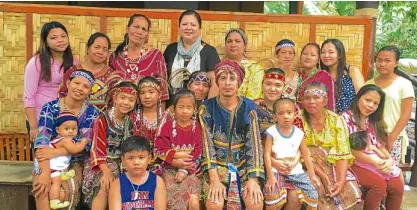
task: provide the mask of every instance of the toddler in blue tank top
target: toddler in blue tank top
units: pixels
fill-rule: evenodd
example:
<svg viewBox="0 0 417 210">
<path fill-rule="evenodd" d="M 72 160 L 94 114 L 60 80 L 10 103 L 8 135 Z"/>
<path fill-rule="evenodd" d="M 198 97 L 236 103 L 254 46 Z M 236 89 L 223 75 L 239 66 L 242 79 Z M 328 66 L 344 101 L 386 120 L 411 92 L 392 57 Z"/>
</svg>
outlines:
<svg viewBox="0 0 417 210">
<path fill-rule="evenodd" d="M 145 210 L 165 210 L 166 206 L 167 198 L 165 185 L 162 178 L 147 170 L 148 164 L 150 164 L 152 158 L 151 153 L 151 148 L 149 142 L 143 136 L 132 136 L 122 142 L 121 146 L 122 158 L 122 163 L 125 168 L 125 172 L 120 175 L 118 179 L 114 180 L 111 185 L 109 195 L 109 210 L 134 210 L 138 209 Z"/>
</svg>

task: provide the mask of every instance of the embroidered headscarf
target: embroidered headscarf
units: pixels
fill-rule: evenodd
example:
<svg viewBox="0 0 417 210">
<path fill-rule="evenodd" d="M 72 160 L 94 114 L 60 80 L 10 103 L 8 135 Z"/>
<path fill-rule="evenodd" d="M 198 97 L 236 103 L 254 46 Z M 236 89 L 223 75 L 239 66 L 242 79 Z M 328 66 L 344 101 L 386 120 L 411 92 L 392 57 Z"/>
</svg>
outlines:
<svg viewBox="0 0 417 210">
<path fill-rule="evenodd" d="M 245 72 L 243 68 L 237 63 L 233 61 L 229 60 L 224 60 L 220 62 L 215 66 L 214 74 L 215 72 L 216 84 L 218 80 L 220 75 L 225 72 L 229 72 L 235 74 L 236 74 L 238 80 L 239 86 L 241 85 L 245 76 Z"/>
</svg>

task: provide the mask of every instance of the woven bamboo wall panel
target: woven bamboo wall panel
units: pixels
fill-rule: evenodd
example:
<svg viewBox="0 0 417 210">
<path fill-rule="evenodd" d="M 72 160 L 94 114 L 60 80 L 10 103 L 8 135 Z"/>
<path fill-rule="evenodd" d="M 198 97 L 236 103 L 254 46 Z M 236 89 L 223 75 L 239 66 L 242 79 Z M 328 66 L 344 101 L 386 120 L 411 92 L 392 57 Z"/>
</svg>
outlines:
<svg viewBox="0 0 417 210">
<path fill-rule="evenodd" d="M 326 24 L 317 24 L 316 33 L 316 37 L 317 43 L 321 44 L 324 41 L 329 38 L 334 38 L 338 39 L 343 42 L 346 51 L 346 55 L 347 63 L 356 67 L 362 70 L 363 53 L 363 49 L 365 28 L 363 25 L 348 25 Z"/>
<path fill-rule="evenodd" d="M 162 52 L 165 50 L 166 46 L 170 44 L 171 40 L 171 20 L 167 19 L 151 19 L 151 27 L 149 37 L 148 46 L 152 47 L 157 48 Z M 126 32 L 126 28 L 129 18 L 115 17 L 107 17 L 107 33 L 112 43 L 112 50 L 116 49 L 117 45 L 123 40 L 124 35 Z"/>
<path fill-rule="evenodd" d="M 239 28 L 239 24 L 238 22 L 228 21 L 203 21 L 202 26 L 201 34 L 202 38 L 202 40 L 215 47 L 218 53 L 221 58 L 225 55 L 225 50 L 224 52 L 225 46 L 225 40 L 224 42 L 226 32 L 230 29 L 233 28 Z"/>
<path fill-rule="evenodd" d="M 26 63 L 26 14 L 22 13 L 6 13 L 0 12 L 0 131 L 5 132 L 25 131 L 25 119 L 23 111 L 23 105 L 22 101 L 23 93 L 24 70 Z"/>
<path fill-rule="evenodd" d="M 296 46 L 296 50 L 297 58 L 304 44 L 308 43 L 309 40 L 310 26 L 309 24 L 278 23 L 265 22 L 247 22 L 245 25 L 245 30 L 248 37 L 248 46 L 247 55 L 250 59 L 258 61 L 272 56 L 275 51 L 275 46 L 278 41 L 282 39 L 289 39 L 295 42 Z"/>
<path fill-rule="evenodd" d="M 86 44 L 90 35 L 96 32 L 100 32 L 100 18 L 93 16 L 86 16 L 64 15 L 36 14 L 33 14 L 33 46 L 34 54 L 39 47 L 40 41 L 40 35 L 42 27 L 45 23 L 52 21 L 57 21 L 63 24 L 66 28 L 69 34 L 71 48 L 73 53 L 75 57 L 81 61 L 84 61 L 86 53 Z"/>
</svg>

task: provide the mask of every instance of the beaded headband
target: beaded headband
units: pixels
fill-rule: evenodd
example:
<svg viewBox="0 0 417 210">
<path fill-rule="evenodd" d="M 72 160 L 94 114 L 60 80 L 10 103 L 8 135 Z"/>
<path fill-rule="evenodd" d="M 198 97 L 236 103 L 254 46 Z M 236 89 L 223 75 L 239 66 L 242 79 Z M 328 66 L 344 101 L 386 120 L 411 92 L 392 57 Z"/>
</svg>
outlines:
<svg viewBox="0 0 417 210">
<path fill-rule="evenodd" d="M 82 71 L 74 71 L 71 75 L 70 79 L 71 78 L 81 76 L 79 77 L 83 77 L 88 80 L 89 83 L 91 87 L 95 84 L 95 82 L 93 78 L 87 73 Z"/>
<path fill-rule="evenodd" d="M 145 81 L 147 82 L 144 82 L 140 85 L 138 89 L 141 90 L 141 89 L 146 87 L 153 88 L 159 92 L 160 92 L 161 88 L 158 84 L 155 83 L 150 81 Z"/>
<path fill-rule="evenodd" d="M 205 82 L 210 84 L 210 79 L 203 73 L 198 74 L 197 76 L 190 78 L 189 83 L 190 84 L 197 81 Z"/>
<path fill-rule="evenodd" d="M 277 51 L 282 48 L 286 47 L 290 47 L 294 48 L 296 46 L 290 43 L 282 43 L 284 44 L 279 44 L 281 45 L 276 46 L 275 51 Z"/>
<path fill-rule="evenodd" d="M 135 88 L 129 87 L 119 87 L 121 88 L 116 88 L 115 93 L 116 94 L 123 93 L 133 95 L 137 95 L 137 90 L 133 89 Z"/>
<path fill-rule="evenodd" d="M 275 73 L 276 72 L 272 73 L 269 73 L 264 75 L 264 79 L 275 79 L 279 80 L 283 82 L 285 82 L 285 76 L 281 75 L 283 74 Z"/>
<path fill-rule="evenodd" d="M 322 96 L 327 98 L 327 92 L 324 91 L 319 89 L 308 89 L 304 91 L 304 94 L 307 95 L 315 95 Z"/>
</svg>

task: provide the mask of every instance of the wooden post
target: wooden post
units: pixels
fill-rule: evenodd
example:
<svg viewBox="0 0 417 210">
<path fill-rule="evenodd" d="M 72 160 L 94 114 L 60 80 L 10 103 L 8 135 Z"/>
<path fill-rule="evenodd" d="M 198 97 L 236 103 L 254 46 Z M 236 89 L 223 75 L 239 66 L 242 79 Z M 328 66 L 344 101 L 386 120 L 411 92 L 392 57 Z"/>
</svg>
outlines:
<svg viewBox="0 0 417 210">
<path fill-rule="evenodd" d="M 302 1 L 290 1 L 289 4 L 289 14 L 300 14 L 300 16 L 303 12 L 303 8 L 304 2 Z"/>
<path fill-rule="evenodd" d="M 374 74 L 373 63 L 374 65 L 375 44 L 376 24 L 376 20 L 378 16 L 378 10 L 379 2 L 375 1 L 362 2 L 358 1 L 357 0 L 356 5 L 355 16 L 365 16 L 372 17 L 373 19 L 371 26 L 371 33 L 368 35 L 371 37 L 370 42 L 367 46 L 364 46 L 364 52 L 363 56 L 365 61 L 366 59 L 366 63 L 363 63 L 362 67 L 363 69 L 367 67 L 368 69 L 367 75 L 363 75 L 365 80 L 371 79 Z"/>
</svg>

